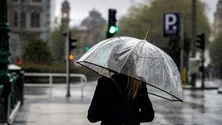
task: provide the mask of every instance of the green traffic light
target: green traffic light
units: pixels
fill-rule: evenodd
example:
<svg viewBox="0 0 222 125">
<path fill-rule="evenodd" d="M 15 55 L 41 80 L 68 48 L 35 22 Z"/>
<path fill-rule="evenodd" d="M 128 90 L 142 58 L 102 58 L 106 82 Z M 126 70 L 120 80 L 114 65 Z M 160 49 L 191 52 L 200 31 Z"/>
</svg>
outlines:
<svg viewBox="0 0 222 125">
<path fill-rule="evenodd" d="M 115 32 L 118 32 L 118 28 L 117 25 L 115 30 L 117 31 Z"/>
<path fill-rule="evenodd" d="M 85 51 L 88 51 L 90 49 L 87 45 L 87 47 L 85 47 Z"/>
<path fill-rule="evenodd" d="M 111 26 L 109 29 L 109 33 L 113 34 L 118 31 L 118 27 L 115 26 Z"/>
</svg>

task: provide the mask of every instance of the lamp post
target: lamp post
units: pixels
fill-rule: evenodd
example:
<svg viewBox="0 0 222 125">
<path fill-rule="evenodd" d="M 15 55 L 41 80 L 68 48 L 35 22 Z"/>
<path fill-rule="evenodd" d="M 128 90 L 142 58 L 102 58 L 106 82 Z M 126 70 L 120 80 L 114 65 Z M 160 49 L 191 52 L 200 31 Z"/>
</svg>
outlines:
<svg viewBox="0 0 222 125">
<path fill-rule="evenodd" d="M 2 91 L 0 94 L 0 123 L 7 123 L 8 121 L 10 110 L 10 101 L 9 96 L 11 92 L 11 84 L 9 80 L 8 71 L 8 66 L 9 62 L 8 57 L 10 56 L 9 47 L 9 35 L 8 37 L 9 27 L 7 21 L 7 0 L 1 0 L 0 5 L 0 84 L 2 87 Z"/>
<path fill-rule="evenodd" d="M 195 58 L 196 52 L 196 8 L 197 2 L 196 4 L 197 0 L 192 0 L 192 46 L 191 57 L 194 58 Z M 195 87 L 196 81 L 196 74 L 194 73 L 192 74 L 191 75 L 191 83 L 192 87 Z"/>
</svg>

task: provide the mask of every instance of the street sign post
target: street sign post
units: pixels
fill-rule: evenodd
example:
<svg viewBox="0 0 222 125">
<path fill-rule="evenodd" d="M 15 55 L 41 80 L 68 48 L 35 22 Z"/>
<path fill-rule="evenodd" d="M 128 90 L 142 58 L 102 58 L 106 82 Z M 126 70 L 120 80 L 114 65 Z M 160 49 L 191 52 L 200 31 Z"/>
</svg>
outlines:
<svg viewBox="0 0 222 125">
<path fill-rule="evenodd" d="M 187 78 L 183 78 L 187 75 L 182 75 L 184 70 L 184 36 L 183 23 L 184 22 L 180 21 L 180 17 L 179 13 L 175 12 L 167 12 L 169 13 L 164 13 L 163 16 L 163 36 L 166 37 L 178 37 L 179 35 L 180 39 L 180 44 L 179 42 L 180 46 L 179 45 L 180 49 L 180 70 L 182 78 L 182 79 L 186 79 Z M 176 44 L 175 42 L 174 44 Z M 185 82 L 184 80 L 183 82 Z"/>
<path fill-rule="evenodd" d="M 177 36 L 181 35 L 180 34 L 180 18 L 179 13 L 164 13 L 163 16 L 163 33 L 164 37 Z"/>
</svg>

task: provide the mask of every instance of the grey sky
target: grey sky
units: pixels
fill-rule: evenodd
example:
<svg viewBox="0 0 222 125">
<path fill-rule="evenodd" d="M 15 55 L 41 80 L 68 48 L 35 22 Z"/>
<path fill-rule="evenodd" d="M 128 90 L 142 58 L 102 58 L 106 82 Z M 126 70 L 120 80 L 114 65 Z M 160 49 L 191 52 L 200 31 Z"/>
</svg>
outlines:
<svg viewBox="0 0 222 125">
<path fill-rule="evenodd" d="M 94 8 L 99 11 L 102 15 L 103 18 L 107 19 L 108 11 L 107 13 L 108 8 L 113 8 L 117 9 L 117 18 L 118 18 L 125 14 L 130 6 L 136 3 L 137 2 L 141 2 L 145 0 L 67 0 L 70 2 L 71 12 L 70 11 L 71 24 L 78 25 L 84 18 L 88 16 L 90 10 L 91 10 Z M 213 22 L 213 16 L 216 9 L 216 4 L 218 0 L 201 0 L 207 3 L 208 7 L 207 14 L 209 18 L 211 23 Z M 54 15 L 58 17 L 61 15 L 61 5 L 64 0 L 53 0 L 54 2 Z"/>
</svg>

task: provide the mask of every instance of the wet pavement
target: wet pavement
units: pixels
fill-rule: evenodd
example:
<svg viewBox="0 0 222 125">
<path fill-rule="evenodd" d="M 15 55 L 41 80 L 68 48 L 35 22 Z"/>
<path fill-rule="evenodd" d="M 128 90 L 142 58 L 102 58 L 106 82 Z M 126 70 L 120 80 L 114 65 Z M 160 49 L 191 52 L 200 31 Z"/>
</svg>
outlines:
<svg viewBox="0 0 222 125">
<path fill-rule="evenodd" d="M 81 99 L 81 90 L 78 85 L 76 86 L 72 86 L 71 93 L 71 98 L 67 99 L 65 98 L 66 92 L 66 86 L 59 86 L 51 88 L 43 87 L 25 87 L 25 103 L 19 112 L 13 124 L 14 125 L 90 125 L 86 117 L 88 108 L 95 88 L 96 82 L 89 82 L 85 88 L 84 95 Z M 222 125 L 222 94 L 218 94 L 217 89 L 203 90 L 198 90 L 184 89 L 184 102 L 172 102 L 150 95 L 151 100 L 155 111 L 155 118 L 153 122 L 149 123 L 144 123 L 140 125 Z M 212 81 L 206 83 L 206 87 L 214 87 L 221 83 L 220 81 Z M 99 125 L 99 123 L 95 123 L 94 125 Z M 201 85 L 197 82 L 197 86 Z"/>
</svg>

